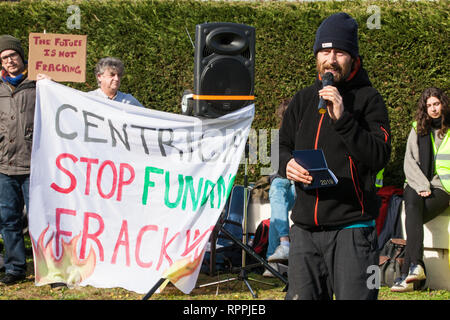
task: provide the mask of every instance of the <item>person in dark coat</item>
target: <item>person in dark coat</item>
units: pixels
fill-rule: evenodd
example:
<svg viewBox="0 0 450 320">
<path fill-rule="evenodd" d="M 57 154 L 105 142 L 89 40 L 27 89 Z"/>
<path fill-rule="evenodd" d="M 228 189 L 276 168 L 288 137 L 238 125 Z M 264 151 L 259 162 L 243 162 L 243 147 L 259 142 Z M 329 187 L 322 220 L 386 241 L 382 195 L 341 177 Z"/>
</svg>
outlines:
<svg viewBox="0 0 450 320">
<path fill-rule="evenodd" d="M 376 175 L 389 161 L 391 149 L 390 129 L 387 110 L 382 97 L 372 85 L 359 54 L 357 23 L 350 15 L 341 12 L 330 16 L 323 21 L 317 31 L 313 49 L 316 58 L 317 76 L 314 84 L 297 92 L 294 96 L 285 114 L 280 131 L 280 175 L 295 182 L 297 197 L 291 216 L 293 223 L 290 232 L 289 269 L 288 274 L 289 286 L 286 299 L 377 299 L 378 287 L 376 281 L 376 268 L 378 264 L 377 235 L 375 224 L 380 202 L 376 194 L 375 181 Z M 308 171 L 297 163 L 293 157 L 293 150 L 322 149 L 328 166 L 338 179 L 337 185 L 306 190 L 303 186 L 311 184 L 312 178 Z M 334 84 L 322 87 L 322 79 L 327 72 L 333 73 Z M 325 114 L 318 111 L 319 97 L 327 101 Z"/>
<path fill-rule="evenodd" d="M 0 87 L 0 233 L 3 239 L 5 252 L 4 261 L 5 274 L 0 280 L 0 285 L 12 285 L 24 279 L 26 274 L 26 259 L 23 232 L 23 220 L 24 204 L 28 208 L 30 167 L 36 90 L 36 82 L 28 79 L 27 65 L 24 55 L 24 51 L 19 40 L 9 35 L 2 35 L 0 39 L 0 57 L 2 65 Z"/>
</svg>

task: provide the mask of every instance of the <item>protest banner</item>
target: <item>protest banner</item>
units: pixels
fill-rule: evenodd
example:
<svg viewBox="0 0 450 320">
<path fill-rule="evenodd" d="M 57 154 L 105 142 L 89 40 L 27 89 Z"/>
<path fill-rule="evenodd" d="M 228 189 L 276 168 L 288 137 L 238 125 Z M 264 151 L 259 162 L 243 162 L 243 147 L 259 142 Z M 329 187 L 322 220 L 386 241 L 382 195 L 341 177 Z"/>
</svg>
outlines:
<svg viewBox="0 0 450 320">
<path fill-rule="evenodd" d="M 36 80 L 37 74 L 42 73 L 47 75 L 56 81 L 79 82 L 85 82 L 86 72 L 86 57 L 87 35 L 81 35 L 61 34 L 41 33 L 29 33 L 29 60 L 28 65 L 29 79 Z"/>
<path fill-rule="evenodd" d="M 103 288 L 118 287 L 144 294 L 162 278 L 168 278 L 183 292 L 188 293 L 194 288 L 209 237 L 231 191 L 254 115 L 254 104 L 216 119 L 203 119 L 136 107 L 84 93 L 49 80 L 39 80 L 37 84 L 37 93 L 30 184 L 30 204 L 29 221 L 35 265 L 35 284 L 39 286 L 56 282 L 66 283 L 69 287 L 90 285 Z"/>
</svg>

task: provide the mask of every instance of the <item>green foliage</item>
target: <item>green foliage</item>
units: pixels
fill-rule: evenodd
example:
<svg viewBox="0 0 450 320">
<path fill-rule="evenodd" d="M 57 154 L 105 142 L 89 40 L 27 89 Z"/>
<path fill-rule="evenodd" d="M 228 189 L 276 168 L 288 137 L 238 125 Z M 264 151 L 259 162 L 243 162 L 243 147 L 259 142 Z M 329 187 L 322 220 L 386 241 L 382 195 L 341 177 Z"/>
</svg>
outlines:
<svg viewBox="0 0 450 320">
<path fill-rule="evenodd" d="M 95 89 L 96 83 L 93 72 L 95 64 L 102 57 L 111 55 L 121 58 L 126 66 L 126 74 L 122 82 L 122 90 L 131 93 L 149 108 L 170 112 L 180 113 L 180 98 L 184 89 L 193 87 L 194 52 L 186 31 L 193 37 L 195 33 L 195 25 L 206 22 L 233 22 L 251 25 L 256 28 L 256 59 L 255 78 L 256 114 L 253 126 L 256 130 L 276 128 L 277 123 L 274 111 L 282 99 L 294 95 L 297 90 L 312 83 L 315 77 L 315 63 L 312 50 L 316 30 L 322 20 L 330 14 L 341 11 L 351 14 L 359 23 L 360 52 L 373 84 L 384 97 L 390 116 L 393 148 L 390 162 L 386 170 L 385 184 L 401 185 L 404 179 L 402 166 L 406 140 L 419 94 L 428 86 L 437 86 L 449 91 L 449 66 L 448 53 L 449 33 L 448 22 L 449 10 L 448 1 L 353 1 L 275 2 L 163 1 L 114 0 L 91 1 L 41 1 L 0 2 L 1 34 L 11 34 L 21 39 L 27 48 L 28 33 L 36 32 L 86 34 L 88 38 L 87 81 L 83 84 L 67 84 L 83 91 Z M 81 14 L 81 29 L 68 30 L 66 22 L 70 15 L 66 8 L 74 3 L 80 6 Z M 367 22 L 373 13 L 367 10 L 371 4 L 380 7 L 381 24 L 379 29 L 369 29 Z M 256 181 L 259 175 L 261 164 L 251 164 L 249 169 L 250 181 Z"/>
</svg>

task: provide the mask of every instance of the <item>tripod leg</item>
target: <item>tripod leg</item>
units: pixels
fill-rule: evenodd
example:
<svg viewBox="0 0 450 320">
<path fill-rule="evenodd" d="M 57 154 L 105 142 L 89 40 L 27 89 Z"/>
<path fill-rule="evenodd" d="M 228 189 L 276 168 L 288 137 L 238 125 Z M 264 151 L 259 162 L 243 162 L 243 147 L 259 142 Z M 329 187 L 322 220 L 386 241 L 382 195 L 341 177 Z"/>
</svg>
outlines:
<svg viewBox="0 0 450 320">
<path fill-rule="evenodd" d="M 221 226 L 221 231 L 229 238 L 235 243 L 252 256 L 260 263 L 266 267 L 271 273 L 277 277 L 286 284 L 288 283 L 288 280 L 276 270 L 267 263 L 269 262 L 266 261 L 257 254 L 248 246 L 244 244 L 234 237 L 229 231 L 222 227 Z"/>
<path fill-rule="evenodd" d="M 164 283 L 166 279 L 165 278 L 161 278 L 145 296 L 144 296 L 142 300 L 148 300 L 159 287 Z"/>
<path fill-rule="evenodd" d="M 208 286 L 224 283 L 236 280 L 238 279 L 235 277 L 232 278 L 228 278 L 228 279 L 221 280 L 214 282 L 210 283 L 197 286 L 197 288 L 207 287 Z"/>
<path fill-rule="evenodd" d="M 249 280 L 259 283 L 272 286 L 276 286 L 278 285 L 273 283 L 262 281 L 257 279 L 251 278 L 249 276 L 248 280 Z"/>
<path fill-rule="evenodd" d="M 257 298 L 257 294 L 253 291 L 247 279 L 245 277 L 243 280 L 249 290 L 253 297 L 253 298 Z"/>
</svg>

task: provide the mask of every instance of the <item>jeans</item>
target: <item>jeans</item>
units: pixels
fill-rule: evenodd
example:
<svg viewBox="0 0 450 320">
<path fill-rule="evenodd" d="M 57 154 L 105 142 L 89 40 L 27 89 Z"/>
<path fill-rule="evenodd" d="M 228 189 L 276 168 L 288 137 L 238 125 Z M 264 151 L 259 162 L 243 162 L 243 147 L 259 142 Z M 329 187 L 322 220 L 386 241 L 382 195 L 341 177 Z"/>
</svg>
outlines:
<svg viewBox="0 0 450 320">
<path fill-rule="evenodd" d="M 272 255 L 277 247 L 280 243 L 280 237 L 285 237 L 289 236 L 289 224 L 288 213 L 294 205 L 296 196 L 295 185 L 291 184 L 290 180 L 283 178 L 275 178 L 272 182 L 269 191 L 269 198 L 271 209 L 271 214 L 269 232 L 268 248 L 266 256 L 267 258 Z"/>
<path fill-rule="evenodd" d="M 8 176 L 0 173 L 0 233 L 3 239 L 5 251 L 4 261 L 5 273 L 18 276 L 25 275 L 26 271 L 26 260 L 22 221 L 24 204 L 28 209 L 29 189 L 29 175 Z"/>
</svg>

